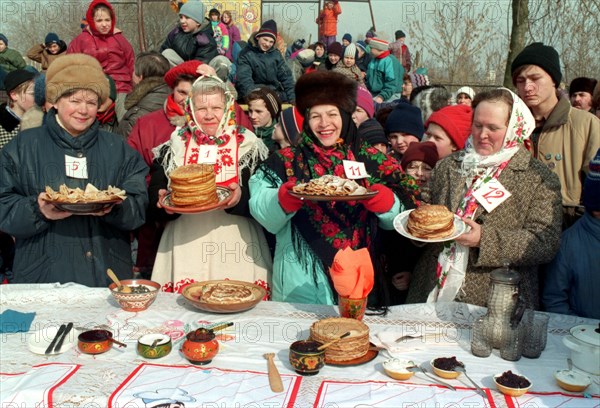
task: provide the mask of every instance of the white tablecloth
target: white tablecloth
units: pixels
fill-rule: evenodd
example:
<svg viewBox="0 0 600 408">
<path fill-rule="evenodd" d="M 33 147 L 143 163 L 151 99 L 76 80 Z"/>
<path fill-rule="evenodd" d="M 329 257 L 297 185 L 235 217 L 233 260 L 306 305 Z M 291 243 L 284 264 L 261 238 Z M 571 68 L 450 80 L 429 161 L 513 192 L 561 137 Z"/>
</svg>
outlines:
<svg viewBox="0 0 600 408">
<path fill-rule="evenodd" d="M 109 397 L 141 363 L 184 365 L 190 364 L 179 351 L 183 338 L 175 342 L 172 354 L 157 360 L 146 360 L 136 354 L 136 339 L 144 334 L 155 332 L 169 333 L 176 338 L 207 323 L 232 321 L 236 324 L 224 332 L 228 340 L 222 342 L 220 351 L 209 367 L 266 373 L 265 352 L 273 352 L 281 375 L 295 375 L 288 361 L 288 347 L 295 340 L 307 338 L 310 325 L 317 320 L 338 315 L 337 307 L 327 306 L 261 302 L 253 310 L 231 315 L 206 313 L 193 308 L 181 295 L 161 293 L 147 311 L 136 313 L 122 311 L 107 289 L 86 287 L 74 284 L 0 285 L 0 311 L 11 309 L 23 312 L 37 312 L 29 333 L 2 334 L 1 353 L 2 373 L 18 373 L 30 371 L 33 366 L 51 362 L 76 364 L 81 366 L 68 380 L 54 391 L 54 405 L 68 407 L 107 407 Z M 505 406 L 504 398 L 495 390 L 492 376 L 511 369 L 530 378 L 534 384 L 532 392 L 561 392 L 553 378 L 554 371 L 565 368 L 569 351 L 561 342 L 571 326 L 584 323 L 598 325 L 598 321 L 562 315 L 551 314 L 547 347 L 539 359 L 527 359 L 511 362 L 501 359 L 497 350 L 488 358 L 475 358 L 470 351 L 470 325 L 475 318 L 485 313 L 484 308 L 458 303 L 443 304 L 416 304 L 393 307 L 388 316 L 368 316 L 363 320 L 369 327 L 374 341 L 385 331 L 403 334 L 437 333 L 438 338 L 428 338 L 426 345 L 418 341 L 396 355 L 426 366 L 432 358 L 455 356 L 466 364 L 469 375 L 482 386 L 491 389 L 495 406 Z M 112 330 L 115 338 L 128 344 L 126 349 L 115 347 L 106 353 L 94 356 L 82 354 L 75 347 L 57 356 L 34 355 L 27 347 L 28 337 L 38 330 L 72 321 L 79 328 L 103 327 Z M 325 366 L 316 377 L 303 377 L 293 406 L 312 407 L 317 399 L 317 393 L 323 380 L 344 381 L 393 381 L 383 373 L 382 363 L 389 356 L 383 350 L 374 361 L 359 366 L 347 367 Z M 415 384 L 431 384 L 425 376 L 415 375 L 410 381 Z M 462 376 L 450 383 L 460 387 L 472 387 Z M 598 376 L 587 392 L 599 395 Z"/>
</svg>

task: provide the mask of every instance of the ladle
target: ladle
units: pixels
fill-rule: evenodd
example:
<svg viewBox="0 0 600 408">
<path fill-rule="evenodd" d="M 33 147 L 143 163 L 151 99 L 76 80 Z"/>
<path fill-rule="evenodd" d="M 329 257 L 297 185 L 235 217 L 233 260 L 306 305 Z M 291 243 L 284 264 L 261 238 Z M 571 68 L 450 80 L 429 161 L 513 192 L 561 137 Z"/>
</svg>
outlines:
<svg viewBox="0 0 600 408">
<path fill-rule="evenodd" d="M 324 344 L 318 347 L 317 351 L 321 351 L 337 342 L 342 339 L 349 336 L 351 333 L 352 332 L 347 332 L 343 334 L 338 338 L 334 340 Z"/>
<path fill-rule="evenodd" d="M 122 285 L 116 275 L 112 270 L 112 269 L 108 268 L 107 270 L 107 274 L 111 279 L 117 286 L 118 291 L 124 293 L 131 293 L 132 289 L 128 286 L 126 285 Z"/>
</svg>

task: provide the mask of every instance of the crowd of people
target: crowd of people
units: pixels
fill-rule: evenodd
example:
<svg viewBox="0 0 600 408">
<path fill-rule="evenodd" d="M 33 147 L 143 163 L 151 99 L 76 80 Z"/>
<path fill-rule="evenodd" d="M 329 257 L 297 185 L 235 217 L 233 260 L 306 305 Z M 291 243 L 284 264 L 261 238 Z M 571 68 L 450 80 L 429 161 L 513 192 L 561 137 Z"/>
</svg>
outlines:
<svg viewBox="0 0 600 408">
<path fill-rule="evenodd" d="M 343 12 L 338 0 L 326 0 L 316 19 L 320 37 L 313 45 L 300 38 L 281 50 L 277 22 L 267 19 L 248 39 L 242 39 L 232 11 L 205 8 L 199 0 L 177 2 L 178 24 L 167 35 L 159 50 L 135 53 L 118 25 L 115 12 L 108 0 L 92 0 L 81 33 L 68 43 L 52 32 L 27 52 L 27 57 L 41 65 L 37 73 L 9 43 L 9 37 L 0 33 L 0 84 L 9 100 L 0 106 L 0 249 L 3 277 L 6 283 L 75 282 L 91 286 L 107 286 L 106 268 L 112 268 L 121 279 L 136 274 L 159 282 L 164 290 L 178 292 L 188 283 L 213 279 L 247 280 L 266 287 L 271 300 L 302 303 L 334 304 L 338 299 L 328 271 L 338 250 L 368 248 L 377 278 L 368 306 L 381 309 L 406 302 L 460 301 L 485 306 L 492 271 L 507 264 L 522 275 L 521 286 L 528 307 L 600 319 L 600 262 L 600 86 L 594 78 L 573 78 L 566 95 L 558 88 L 563 80 L 559 54 L 554 47 L 535 42 L 522 49 L 511 64 L 514 91 L 503 88 L 478 91 L 465 85 L 452 94 L 443 86 L 434 84 L 422 67 L 414 69 L 404 31 L 397 30 L 391 43 L 371 29 L 359 40 L 346 32 L 338 43 L 337 20 Z M 171 172 L 180 166 L 201 163 L 201 153 L 214 157 L 217 185 L 228 193 L 220 210 L 181 214 L 164 205 Z M 468 230 L 450 242 L 421 244 L 393 232 L 393 220 L 399 213 L 428 204 L 444 205 L 466 223 Z M 328 174 L 346 178 L 347 162 L 363 164 L 367 174 L 358 182 L 378 194 L 363 200 L 328 202 L 302 200 L 289 193 L 295 185 Z M 80 215 L 59 209 L 44 199 L 46 187 L 85 188 L 88 183 L 102 190 L 114 185 L 126 191 L 126 200 L 97 212 Z"/>
</svg>

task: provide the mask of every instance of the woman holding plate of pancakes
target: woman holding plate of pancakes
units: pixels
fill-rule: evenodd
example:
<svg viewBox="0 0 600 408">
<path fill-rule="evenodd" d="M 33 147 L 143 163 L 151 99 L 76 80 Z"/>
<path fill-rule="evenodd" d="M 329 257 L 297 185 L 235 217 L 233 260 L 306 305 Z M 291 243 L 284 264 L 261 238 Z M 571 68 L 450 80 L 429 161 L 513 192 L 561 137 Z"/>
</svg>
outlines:
<svg viewBox="0 0 600 408">
<path fill-rule="evenodd" d="M 250 216 L 248 210 L 248 180 L 260 162 L 268 156 L 268 149 L 258 136 L 236 123 L 234 99 L 226 84 L 215 76 L 201 76 L 193 84 L 185 106 L 186 123 L 172 133 L 170 140 L 154 149 L 156 157 L 149 189 L 150 207 L 154 217 L 169 220 L 162 235 L 151 278 L 162 284 L 164 290 L 180 292 L 183 286 L 192 282 L 220 279 L 231 279 L 255 283 L 267 288 L 272 265 L 270 253 L 261 227 Z M 168 177 L 175 169 L 185 165 L 202 164 L 201 152 L 214 151 L 213 160 L 217 186 L 228 188 L 231 192 L 221 208 L 213 211 L 182 214 L 167 213 L 160 202 L 167 193 Z"/>
<path fill-rule="evenodd" d="M 500 88 L 478 94 L 473 101 L 473 118 L 472 131 L 464 150 L 453 153 L 437 163 L 429 183 L 431 190 L 431 203 L 443 205 L 462 218 L 470 229 L 451 242 L 428 244 L 413 273 L 407 299 L 408 303 L 443 301 L 457 301 L 485 306 L 490 285 L 490 272 L 506 263 L 521 274 L 520 290 L 528 307 L 537 308 L 539 304 L 538 290 L 538 266 L 552 260 L 559 246 L 561 226 L 561 200 L 559 179 L 546 166 L 531 156 L 526 147 L 531 133 L 535 127 L 535 120 L 526 105 L 517 95 L 505 88 Z"/>
<path fill-rule="evenodd" d="M 356 107 L 357 83 L 336 72 L 321 71 L 303 75 L 298 81 L 295 89 L 298 112 L 304 117 L 303 130 L 297 146 L 287 147 L 272 154 L 250 179 L 250 212 L 270 232 L 277 236 L 274 259 L 272 299 L 279 301 L 322 304 L 334 304 L 336 297 L 328 272 L 337 251 L 349 247 L 356 249 L 368 247 L 376 269 L 376 279 L 382 275 L 378 263 L 377 227 L 392 229 L 393 218 L 400 212 L 415 206 L 418 194 L 415 180 L 400 172 L 400 166 L 395 160 L 359 139 L 357 129 L 351 117 Z M 326 174 L 346 178 L 343 160 L 365 163 L 368 178 L 356 181 L 372 190 L 379 191 L 376 195 L 361 201 L 338 201 L 328 202 L 303 200 L 288 194 L 296 184 L 319 178 Z M 378 305 L 385 305 L 385 300 L 376 292 Z"/>
</svg>

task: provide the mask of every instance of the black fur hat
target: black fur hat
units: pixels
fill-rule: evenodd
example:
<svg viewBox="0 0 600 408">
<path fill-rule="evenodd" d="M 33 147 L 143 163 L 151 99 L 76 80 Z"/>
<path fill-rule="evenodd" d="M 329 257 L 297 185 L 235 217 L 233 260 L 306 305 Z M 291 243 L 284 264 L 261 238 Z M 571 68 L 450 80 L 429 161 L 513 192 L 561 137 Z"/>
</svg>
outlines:
<svg viewBox="0 0 600 408">
<path fill-rule="evenodd" d="M 312 106 L 327 104 L 334 105 L 351 115 L 355 111 L 356 107 L 357 81 L 348 78 L 342 74 L 330 71 L 316 71 L 301 76 L 298 80 L 295 87 L 296 105 L 299 112 L 303 117 Z"/>
</svg>

